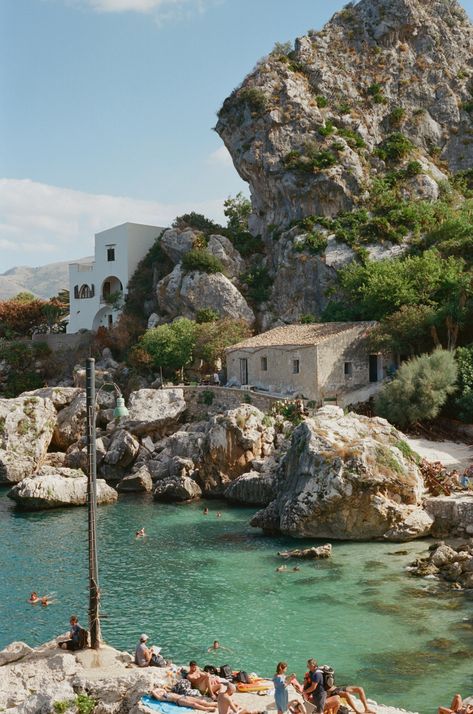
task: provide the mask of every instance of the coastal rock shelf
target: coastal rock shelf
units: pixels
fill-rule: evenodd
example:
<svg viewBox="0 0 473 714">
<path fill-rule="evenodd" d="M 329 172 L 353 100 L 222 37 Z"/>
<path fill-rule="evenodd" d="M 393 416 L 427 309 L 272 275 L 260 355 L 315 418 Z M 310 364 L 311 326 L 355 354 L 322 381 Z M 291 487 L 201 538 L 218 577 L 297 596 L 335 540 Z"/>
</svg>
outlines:
<svg viewBox="0 0 473 714">
<path fill-rule="evenodd" d="M 139 700 L 154 687 L 168 683 L 173 672 L 168 668 L 130 668 L 131 655 L 104 645 L 98 651 L 92 650 L 70 653 L 59 650 L 55 641 L 51 641 L 33 650 L 23 643 L 13 643 L 0 653 L 0 662 L 7 662 L 0 666 L 0 709 L 8 714 L 35 714 L 54 711 L 54 703 L 73 702 L 78 694 L 85 694 L 96 703 L 96 710 L 104 714 L 147 714 L 150 710 Z M 273 695 L 237 694 L 234 699 L 241 708 L 260 711 L 275 710 L 275 704 Z M 376 708 L 377 714 L 404 714 L 405 710 L 372 703 Z M 5 660 L 5 651 L 15 652 L 15 661 Z"/>
</svg>

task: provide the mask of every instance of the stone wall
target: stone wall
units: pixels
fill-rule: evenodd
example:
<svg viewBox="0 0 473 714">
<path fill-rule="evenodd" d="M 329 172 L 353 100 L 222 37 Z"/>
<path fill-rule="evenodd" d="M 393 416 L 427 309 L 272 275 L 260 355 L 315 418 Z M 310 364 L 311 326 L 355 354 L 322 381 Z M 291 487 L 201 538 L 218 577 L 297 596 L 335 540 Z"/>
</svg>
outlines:
<svg viewBox="0 0 473 714">
<path fill-rule="evenodd" d="M 95 334 L 88 332 L 86 333 L 82 333 L 68 334 L 64 333 L 52 334 L 35 334 L 31 337 L 33 342 L 41 342 L 46 343 L 53 352 L 64 350 L 74 350 L 80 347 L 87 347 L 91 342 Z"/>
<path fill-rule="evenodd" d="M 199 420 L 207 419 L 211 416 L 229 409 L 235 409 L 243 403 L 249 403 L 264 412 L 269 411 L 274 402 L 281 400 L 281 397 L 258 393 L 248 390 L 235 388 L 217 387 L 210 385 L 206 386 L 188 386 L 178 387 L 183 390 L 185 400 L 187 405 L 187 420 Z"/>
</svg>

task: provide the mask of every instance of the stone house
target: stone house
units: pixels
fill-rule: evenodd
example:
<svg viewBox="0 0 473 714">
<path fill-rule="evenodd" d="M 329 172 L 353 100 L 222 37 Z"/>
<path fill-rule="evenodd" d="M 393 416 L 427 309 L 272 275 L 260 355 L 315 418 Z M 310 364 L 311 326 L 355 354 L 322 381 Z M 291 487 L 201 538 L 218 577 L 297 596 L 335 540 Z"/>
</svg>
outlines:
<svg viewBox="0 0 473 714">
<path fill-rule="evenodd" d="M 138 265 L 164 229 L 160 227 L 127 222 L 96 234 L 94 261 L 90 263 L 75 263 L 69 265 L 70 316 L 66 332 L 74 334 L 83 329 L 95 331 L 100 327 L 111 327 L 117 320 L 127 293 L 128 282 Z"/>
<path fill-rule="evenodd" d="M 370 351 L 367 339 L 376 322 L 330 322 L 332 323 L 296 324 L 276 328 L 233 345 L 226 350 L 227 383 L 231 386 L 248 386 L 283 395 L 299 396 L 319 403 L 326 399 L 334 399 L 367 387 L 368 396 L 375 391 L 385 375 L 388 360 L 385 356 Z"/>
</svg>

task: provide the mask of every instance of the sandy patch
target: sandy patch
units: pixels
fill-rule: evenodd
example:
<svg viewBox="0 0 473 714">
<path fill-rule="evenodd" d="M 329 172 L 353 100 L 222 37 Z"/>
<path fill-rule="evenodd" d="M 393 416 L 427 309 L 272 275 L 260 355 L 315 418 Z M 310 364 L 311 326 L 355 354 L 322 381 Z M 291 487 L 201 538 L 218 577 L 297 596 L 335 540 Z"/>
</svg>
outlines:
<svg viewBox="0 0 473 714">
<path fill-rule="evenodd" d="M 406 440 L 414 451 L 415 451 L 422 457 L 432 461 L 440 461 L 444 466 L 462 471 L 473 464 L 473 446 L 467 444 L 450 441 L 432 441 L 425 439 L 417 439 L 406 437 Z"/>
</svg>

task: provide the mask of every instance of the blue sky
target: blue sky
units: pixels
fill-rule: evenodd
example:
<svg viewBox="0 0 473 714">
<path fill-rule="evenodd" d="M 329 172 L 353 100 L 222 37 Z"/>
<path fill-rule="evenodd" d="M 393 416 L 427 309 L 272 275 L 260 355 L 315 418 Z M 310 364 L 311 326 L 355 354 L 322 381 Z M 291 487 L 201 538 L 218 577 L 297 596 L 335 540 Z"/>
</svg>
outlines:
<svg viewBox="0 0 473 714">
<path fill-rule="evenodd" d="M 168 225 L 174 216 L 188 210 L 202 211 L 215 218 L 222 218 L 222 201 L 245 188 L 213 128 L 218 106 L 262 56 L 269 52 L 276 41 L 292 40 L 312 28 L 319 28 L 344 4 L 344 0 L 109 0 L 2 0 L 0 7 L 1 44 L 0 85 L 2 100 L 0 119 L 0 272 L 16 265 L 39 265 L 57 260 L 69 260 L 91 253 L 93 232 L 127 220 Z M 464 7 L 473 15 L 473 0 L 463 0 Z"/>
</svg>

